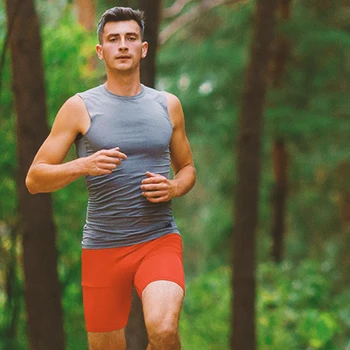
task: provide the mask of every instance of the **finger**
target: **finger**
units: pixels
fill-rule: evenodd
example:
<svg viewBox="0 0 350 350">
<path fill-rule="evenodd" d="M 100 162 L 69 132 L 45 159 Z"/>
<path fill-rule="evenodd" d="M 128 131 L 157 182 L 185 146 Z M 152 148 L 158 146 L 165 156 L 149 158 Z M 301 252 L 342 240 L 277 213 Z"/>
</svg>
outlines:
<svg viewBox="0 0 350 350">
<path fill-rule="evenodd" d="M 150 191 L 148 192 L 143 192 L 143 195 L 148 198 L 157 198 L 167 196 L 167 191 Z"/>
<path fill-rule="evenodd" d="M 112 148 L 114 149 L 104 150 L 104 154 L 110 157 L 114 157 L 119 158 L 124 160 L 127 159 L 127 155 L 119 151 L 119 148 Z"/>
<path fill-rule="evenodd" d="M 165 177 L 158 174 L 155 174 L 157 175 L 153 177 L 153 176 L 142 180 L 142 184 L 154 184 L 164 182 L 164 183 L 168 180 Z"/>
<path fill-rule="evenodd" d="M 168 197 L 164 196 L 160 197 L 155 197 L 157 198 L 149 197 L 147 199 L 148 201 L 154 203 L 158 203 L 165 202 L 169 200 Z"/>
<path fill-rule="evenodd" d="M 114 162 L 110 162 L 98 163 L 97 166 L 99 169 L 113 170 L 116 169 L 119 164 L 120 166 L 121 161 L 119 159 L 119 163 Z"/>
<path fill-rule="evenodd" d="M 96 167 L 91 174 L 93 176 L 108 175 L 112 173 L 113 169 L 108 169 L 100 168 Z"/>
<path fill-rule="evenodd" d="M 146 175 L 148 178 L 160 176 L 159 174 L 153 173 L 148 171 L 147 170 Z"/>
<path fill-rule="evenodd" d="M 148 185 L 143 185 L 141 186 L 141 190 L 145 192 L 163 191 L 167 188 L 165 184 L 146 184 Z"/>
<path fill-rule="evenodd" d="M 119 165 L 121 164 L 122 160 L 119 158 L 104 156 L 105 157 L 101 157 L 97 162 L 98 166 L 102 166 L 106 164 Z"/>
<path fill-rule="evenodd" d="M 108 169 L 99 169 L 97 172 L 96 176 L 103 175 L 108 175 L 112 173 L 112 170 Z"/>
<path fill-rule="evenodd" d="M 141 188 L 145 190 L 149 190 L 152 191 L 160 189 L 166 189 L 167 187 L 167 183 L 161 179 L 159 180 L 148 181 L 142 182 Z"/>
</svg>

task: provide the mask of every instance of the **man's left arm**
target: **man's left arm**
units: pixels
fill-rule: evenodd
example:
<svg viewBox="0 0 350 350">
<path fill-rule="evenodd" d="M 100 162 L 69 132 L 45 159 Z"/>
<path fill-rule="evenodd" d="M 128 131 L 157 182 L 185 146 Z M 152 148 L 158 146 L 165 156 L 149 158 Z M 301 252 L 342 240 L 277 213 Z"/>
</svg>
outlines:
<svg viewBox="0 0 350 350">
<path fill-rule="evenodd" d="M 194 185 L 196 180 L 196 172 L 194 166 L 191 149 L 189 142 L 186 135 L 185 126 L 184 115 L 180 101 L 177 97 L 167 92 L 167 102 L 169 115 L 173 126 L 173 133 L 170 144 L 170 150 L 171 162 L 174 173 L 174 178 L 170 180 L 161 175 L 148 172 L 146 174 L 147 178 L 142 181 L 142 185 L 141 187 L 143 195 L 151 202 L 156 203 L 168 201 L 175 197 L 182 196 L 189 192 Z"/>
</svg>

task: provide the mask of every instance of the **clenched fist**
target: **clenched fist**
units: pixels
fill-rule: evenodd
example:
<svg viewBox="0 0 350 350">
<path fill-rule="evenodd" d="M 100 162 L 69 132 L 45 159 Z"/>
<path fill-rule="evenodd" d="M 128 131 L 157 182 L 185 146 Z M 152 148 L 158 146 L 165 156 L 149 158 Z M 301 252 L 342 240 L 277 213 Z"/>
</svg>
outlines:
<svg viewBox="0 0 350 350">
<path fill-rule="evenodd" d="M 142 186 L 141 184 L 142 195 L 147 198 L 147 200 L 154 203 L 165 202 L 170 200 L 176 196 L 176 189 L 174 185 L 174 181 L 168 179 L 162 175 L 149 172 L 146 172 L 147 179 L 142 180 Z"/>
<path fill-rule="evenodd" d="M 85 169 L 85 173 L 92 176 L 96 176 L 110 174 L 114 170 L 121 164 L 122 160 L 126 160 L 127 156 L 124 153 L 120 152 L 119 147 L 106 150 L 101 150 L 95 153 L 88 157 L 80 158 L 82 160 L 84 169 Z"/>
</svg>

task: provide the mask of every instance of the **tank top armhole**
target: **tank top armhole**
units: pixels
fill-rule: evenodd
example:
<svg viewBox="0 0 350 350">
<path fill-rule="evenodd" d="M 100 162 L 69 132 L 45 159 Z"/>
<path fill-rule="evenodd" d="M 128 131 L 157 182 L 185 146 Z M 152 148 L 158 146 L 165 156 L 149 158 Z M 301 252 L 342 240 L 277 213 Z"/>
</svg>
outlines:
<svg viewBox="0 0 350 350">
<path fill-rule="evenodd" d="M 161 91 L 160 93 L 161 97 L 161 104 L 164 109 L 165 112 L 168 120 L 172 126 L 172 124 L 171 119 L 169 113 L 168 107 L 168 103 L 166 93 L 165 91 Z"/>
<path fill-rule="evenodd" d="M 87 114 L 88 114 L 90 123 L 88 128 L 84 134 L 81 134 L 80 132 L 81 137 L 79 137 L 79 139 L 83 138 L 89 131 L 91 129 L 92 123 L 92 117 L 89 108 L 88 104 L 88 100 L 85 98 L 84 97 L 84 93 L 76 93 L 77 96 L 83 101 Z"/>
</svg>

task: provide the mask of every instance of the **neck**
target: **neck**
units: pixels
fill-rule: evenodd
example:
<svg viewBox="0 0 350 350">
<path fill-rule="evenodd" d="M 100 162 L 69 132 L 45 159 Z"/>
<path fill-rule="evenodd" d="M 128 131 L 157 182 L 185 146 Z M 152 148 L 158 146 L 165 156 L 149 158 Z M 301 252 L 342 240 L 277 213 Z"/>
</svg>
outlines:
<svg viewBox="0 0 350 350">
<path fill-rule="evenodd" d="M 107 72 L 107 79 L 106 86 L 107 90 L 117 95 L 122 96 L 134 96 L 140 93 L 142 89 L 140 81 L 140 74 L 138 70 L 130 74 L 130 70 L 129 72 Z"/>
</svg>

